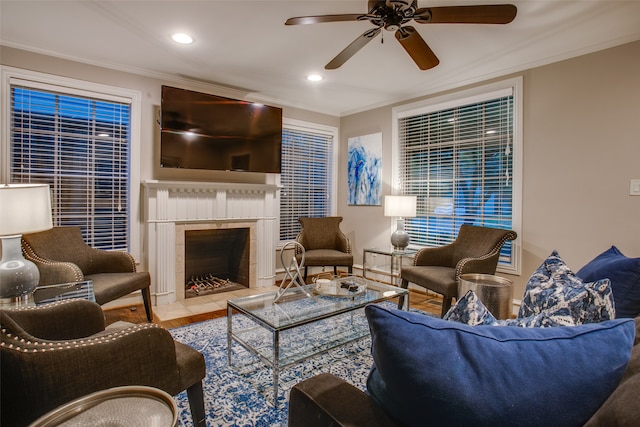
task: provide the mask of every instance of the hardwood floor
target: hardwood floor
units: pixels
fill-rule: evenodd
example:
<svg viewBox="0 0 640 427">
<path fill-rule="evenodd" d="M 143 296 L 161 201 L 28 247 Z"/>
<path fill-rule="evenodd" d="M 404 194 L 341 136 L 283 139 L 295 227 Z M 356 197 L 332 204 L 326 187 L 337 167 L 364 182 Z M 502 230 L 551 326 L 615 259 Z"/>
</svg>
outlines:
<svg viewBox="0 0 640 427">
<path fill-rule="evenodd" d="M 147 323 L 144 307 L 140 304 L 134 306 L 105 310 L 105 316 L 107 325 L 119 321 L 123 321 L 133 323 Z M 439 295 L 414 290 L 410 290 L 410 308 L 419 309 L 432 314 L 439 316 L 441 311 L 442 299 Z M 162 321 L 154 317 L 154 323 L 158 324 L 163 327 L 169 329 L 189 324 L 226 316 L 226 310 L 217 310 L 212 312 L 195 315 L 174 319 Z"/>
</svg>

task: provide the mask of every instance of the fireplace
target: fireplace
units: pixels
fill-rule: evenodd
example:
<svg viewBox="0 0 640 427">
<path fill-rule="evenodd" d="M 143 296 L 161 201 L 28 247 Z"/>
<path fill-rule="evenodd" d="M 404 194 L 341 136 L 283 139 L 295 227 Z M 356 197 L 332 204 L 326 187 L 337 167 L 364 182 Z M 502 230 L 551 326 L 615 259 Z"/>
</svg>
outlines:
<svg viewBox="0 0 640 427">
<path fill-rule="evenodd" d="M 186 284 L 192 275 L 209 275 L 209 271 L 187 272 L 185 260 L 187 233 L 206 234 L 213 231 L 245 229 L 247 234 L 244 252 L 249 255 L 240 262 L 244 275 L 240 273 L 236 281 L 245 287 L 254 288 L 271 287 L 275 281 L 275 275 L 279 196 L 278 186 L 266 184 L 222 183 L 178 181 L 150 181 L 144 181 L 145 256 L 152 283 L 152 298 L 155 305 L 164 305 L 185 299 Z M 210 260 L 198 260 L 196 264 L 212 264 Z M 225 242 L 213 246 L 226 246 Z"/>
<path fill-rule="evenodd" d="M 229 229 L 191 230 L 185 232 L 185 298 L 190 298 L 212 294 L 232 291 L 249 287 L 250 245 L 250 228 L 233 228 Z"/>
</svg>

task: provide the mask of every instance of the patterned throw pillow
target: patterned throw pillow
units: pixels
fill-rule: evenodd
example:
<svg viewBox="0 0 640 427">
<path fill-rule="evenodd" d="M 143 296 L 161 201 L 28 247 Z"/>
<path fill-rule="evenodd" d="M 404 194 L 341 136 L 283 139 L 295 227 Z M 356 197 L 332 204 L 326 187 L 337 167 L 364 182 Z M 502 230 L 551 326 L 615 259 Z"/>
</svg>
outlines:
<svg viewBox="0 0 640 427">
<path fill-rule="evenodd" d="M 454 306 L 449 309 L 447 313 L 443 316 L 443 320 L 454 321 L 472 326 L 481 325 L 497 325 L 497 320 L 480 300 L 476 293 L 473 290 L 469 290 L 463 297 L 458 300 Z"/>
<path fill-rule="evenodd" d="M 472 326 L 482 325 L 499 326 L 536 327 L 577 326 L 574 317 L 565 309 L 548 309 L 541 313 L 523 318 L 497 320 L 480 300 L 473 290 L 469 290 L 445 315 L 442 320 L 447 320 L 454 321 Z"/>
<path fill-rule="evenodd" d="M 553 252 L 532 275 L 527 283 L 518 318 L 524 318 L 540 314 L 550 310 L 572 317 L 576 325 L 598 322 L 615 318 L 615 308 L 609 280 L 605 279 L 594 282 L 585 283 L 573 273 L 555 250 Z"/>
</svg>

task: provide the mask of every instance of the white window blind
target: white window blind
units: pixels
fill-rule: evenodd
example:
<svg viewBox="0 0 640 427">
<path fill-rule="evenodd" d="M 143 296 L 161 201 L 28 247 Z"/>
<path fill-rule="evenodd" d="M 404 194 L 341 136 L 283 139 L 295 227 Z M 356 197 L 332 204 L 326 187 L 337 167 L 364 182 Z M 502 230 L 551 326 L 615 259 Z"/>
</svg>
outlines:
<svg viewBox="0 0 640 427">
<path fill-rule="evenodd" d="M 334 135 L 324 132 L 317 132 L 307 129 L 298 129 L 285 126 L 283 130 L 282 145 L 282 160 L 280 210 L 280 241 L 295 239 L 301 228 L 298 217 L 322 217 L 331 215 L 332 211 L 331 201 L 333 197 L 333 179 Z"/>
<path fill-rule="evenodd" d="M 514 191 L 514 95 L 512 90 L 501 90 L 479 96 L 446 102 L 399 114 L 397 118 L 398 187 L 401 194 L 417 196 L 418 204 L 417 217 L 405 219 L 405 230 L 410 234 L 412 246 L 440 246 L 454 241 L 462 224 L 468 224 L 507 229 L 513 229 Z M 512 243 L 507 241 L 502 250 L 500 263 L 508 267 L 514 265 L 514 255 Z"/>
<path fill-rule="evenodd" d="M 104 99 L 71 94 L 64 90 L 47 90 L 39 87 L 11 84 L 10 181 L 16 183 L 46 183 L 51 186 L 54 225 L 73 225 L 81 228 L 86 242 L 91 246 L 103 249 L 127 250 L 129 239 L 129 210 L 130 104 L 108 98 Z"/>
</svg>

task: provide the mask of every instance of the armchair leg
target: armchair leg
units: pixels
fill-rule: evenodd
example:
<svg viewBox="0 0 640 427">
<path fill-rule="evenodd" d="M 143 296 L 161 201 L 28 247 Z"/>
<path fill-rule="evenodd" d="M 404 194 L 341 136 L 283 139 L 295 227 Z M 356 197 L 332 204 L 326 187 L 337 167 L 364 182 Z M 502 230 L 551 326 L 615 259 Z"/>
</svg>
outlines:
<svg viewBox="0 0 640 427">
<path fill-rule="evenodd" d="M 141 289 L 145 309 L 148 322 L 152 322 L 153 320 L 153 314 L 151 306 L 151 302 L 150 287 L 148 286 L 146 288 Z"/>
<path fill-rule="evenodd" d="M 304 282 L 306 285 L 307 279 L 308 268 L 306 265 L 304 268 Z"/>
<path fill-rule="evenodd" d="M 204 399 L 202 383 L 200 380 L 199 382 L 187 388 L 187 393 L 194 427 L 195 426 L 202 427 L 206 427 L 206 418 L 204 404 Z"/>
<path fill-rule="evenodd" d="M 442 308 L 441 313 L 441 318 L 444 317 L 444 316 L 451 307 L 452 303 L 452 297 L 449 297 L 443 296 Z"/>
</svg>

